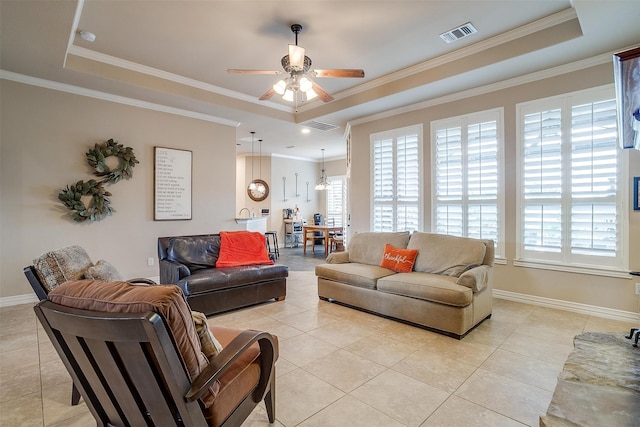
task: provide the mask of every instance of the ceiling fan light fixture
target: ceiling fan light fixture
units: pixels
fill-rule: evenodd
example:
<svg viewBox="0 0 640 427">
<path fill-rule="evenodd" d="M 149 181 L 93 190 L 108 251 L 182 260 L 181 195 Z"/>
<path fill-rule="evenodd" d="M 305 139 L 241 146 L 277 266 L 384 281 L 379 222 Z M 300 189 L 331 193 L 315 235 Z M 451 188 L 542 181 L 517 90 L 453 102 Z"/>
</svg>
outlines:
<svg viewBox="0 0 640 427">
<path fill-rule="evenodd" d="M 281 80 L 274 84 L 273 87 L 274 91 L 280 95 L 283 95 L 285 92 L 287 84 L 285 81 L 286 80 Z"/>
<path fill-rule="evenodd" d="M 302 47 L 297 45 L 293 45 L 289 44 L 289 65 L 299 70 L 302 70 L 304 66 L 305 53 L 305 49 Z"/>
<path fill-rule="evenodd" d="M 317 97 L 317 93 L 312 89 L 310 89 L 305 92 L 307 102 L 308 101 L 309 101 L 316 98 Z"/>
<path fill-rule="evenodd" d="M 286 101 L 291 102 L 294 100 L 294 91 L 290 89 L 287 89 L 284 93 L 282 97 L 282 99 Z"/>
<path fill-rule="evenodd" d="M 308 91 L 312 89 L 312 82 L 306 77 L 302 77 L 299 82 L 299 84 L 300 90 L 306 93 Z"/>
</svg>

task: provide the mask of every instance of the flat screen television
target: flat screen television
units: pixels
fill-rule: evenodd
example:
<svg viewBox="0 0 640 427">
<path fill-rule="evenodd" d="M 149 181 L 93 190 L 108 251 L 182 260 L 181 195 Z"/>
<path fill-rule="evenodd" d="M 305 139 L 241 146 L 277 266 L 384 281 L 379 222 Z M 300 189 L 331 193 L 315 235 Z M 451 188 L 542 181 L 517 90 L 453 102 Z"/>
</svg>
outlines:
<svg viewBox="0 0 640 427">
<path fill-rule="evenodd" d="M 626 51 L 614 54 L 614 72 L 618 119 L 619 139 L 621 148 L 634 148 L 640 150 L 640 46 Z"/>
</svg>

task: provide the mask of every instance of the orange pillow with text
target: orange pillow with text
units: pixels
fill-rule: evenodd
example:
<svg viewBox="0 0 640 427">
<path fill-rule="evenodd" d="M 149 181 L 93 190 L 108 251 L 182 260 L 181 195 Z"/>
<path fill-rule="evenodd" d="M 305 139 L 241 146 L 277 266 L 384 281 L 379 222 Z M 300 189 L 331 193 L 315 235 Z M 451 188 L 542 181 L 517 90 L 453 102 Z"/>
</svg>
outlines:
<svg viewBox="0 0 640 427">
<path fill-rule="evenodd" d="M 418 253 L 418 249 L 405 249 L 397 248 L 389 244 L 386 244 L 382 259 L 380 266 L 381 267 L 390 269 L 396 272 L 405 273 L 411 272 Z"/>
</svg>

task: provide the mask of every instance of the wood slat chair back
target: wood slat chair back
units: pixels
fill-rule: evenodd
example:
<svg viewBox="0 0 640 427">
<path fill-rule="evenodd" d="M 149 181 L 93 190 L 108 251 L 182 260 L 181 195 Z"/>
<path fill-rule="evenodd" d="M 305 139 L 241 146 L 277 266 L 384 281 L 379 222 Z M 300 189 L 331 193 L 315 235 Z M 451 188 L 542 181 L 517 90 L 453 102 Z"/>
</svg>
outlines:
<svg viewBox="0 0 640 427">
<path fill-rule="evenodd" d="M 158 313 L 130 314 L 93 312 L 65 307 L 49 301 L 43 301 L 34 307 L 36 314 L 73 379 L 99 426 L 208 426 L 197 399 L 188 403 L 185 396 L 191 385 L 187 372 L 172 337 L 162 317 Z"/>
</svg>

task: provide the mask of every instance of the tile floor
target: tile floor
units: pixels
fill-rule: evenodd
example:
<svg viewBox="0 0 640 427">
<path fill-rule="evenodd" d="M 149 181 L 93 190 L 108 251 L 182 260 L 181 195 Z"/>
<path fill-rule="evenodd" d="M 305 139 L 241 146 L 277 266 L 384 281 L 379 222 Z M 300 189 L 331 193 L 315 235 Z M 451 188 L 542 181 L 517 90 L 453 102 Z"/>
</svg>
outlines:
<svg viewBox="0 0 640 427">
<path fill-rule="evenodd" d="M 280 357 L 277 363 L 277 426 L 368 426 L 538 426 L 538 415 L 545 413 L 563 363 L 572 348 L 572 336 L 585 331 L 628 331 L 633 325 L 590 316 L 496 299 L 492 316 L 461 341 L 317 299 L 312 265 L 321 261 L 316 255 L 306 264 L 292 256 L 286 301 L 268 303 L 210 318 L 209 324 L 241 328 L 263 329 L 278 335 L 280 342 Z M 71 380 L 36 319 L 30 304 L 0 308 L 0 426 L 91 426 L 96 424 L 85 405 L 70 406 Z M 260 404 L 243 426 L 268 426 L 264 406 Z"/>
</svg>

